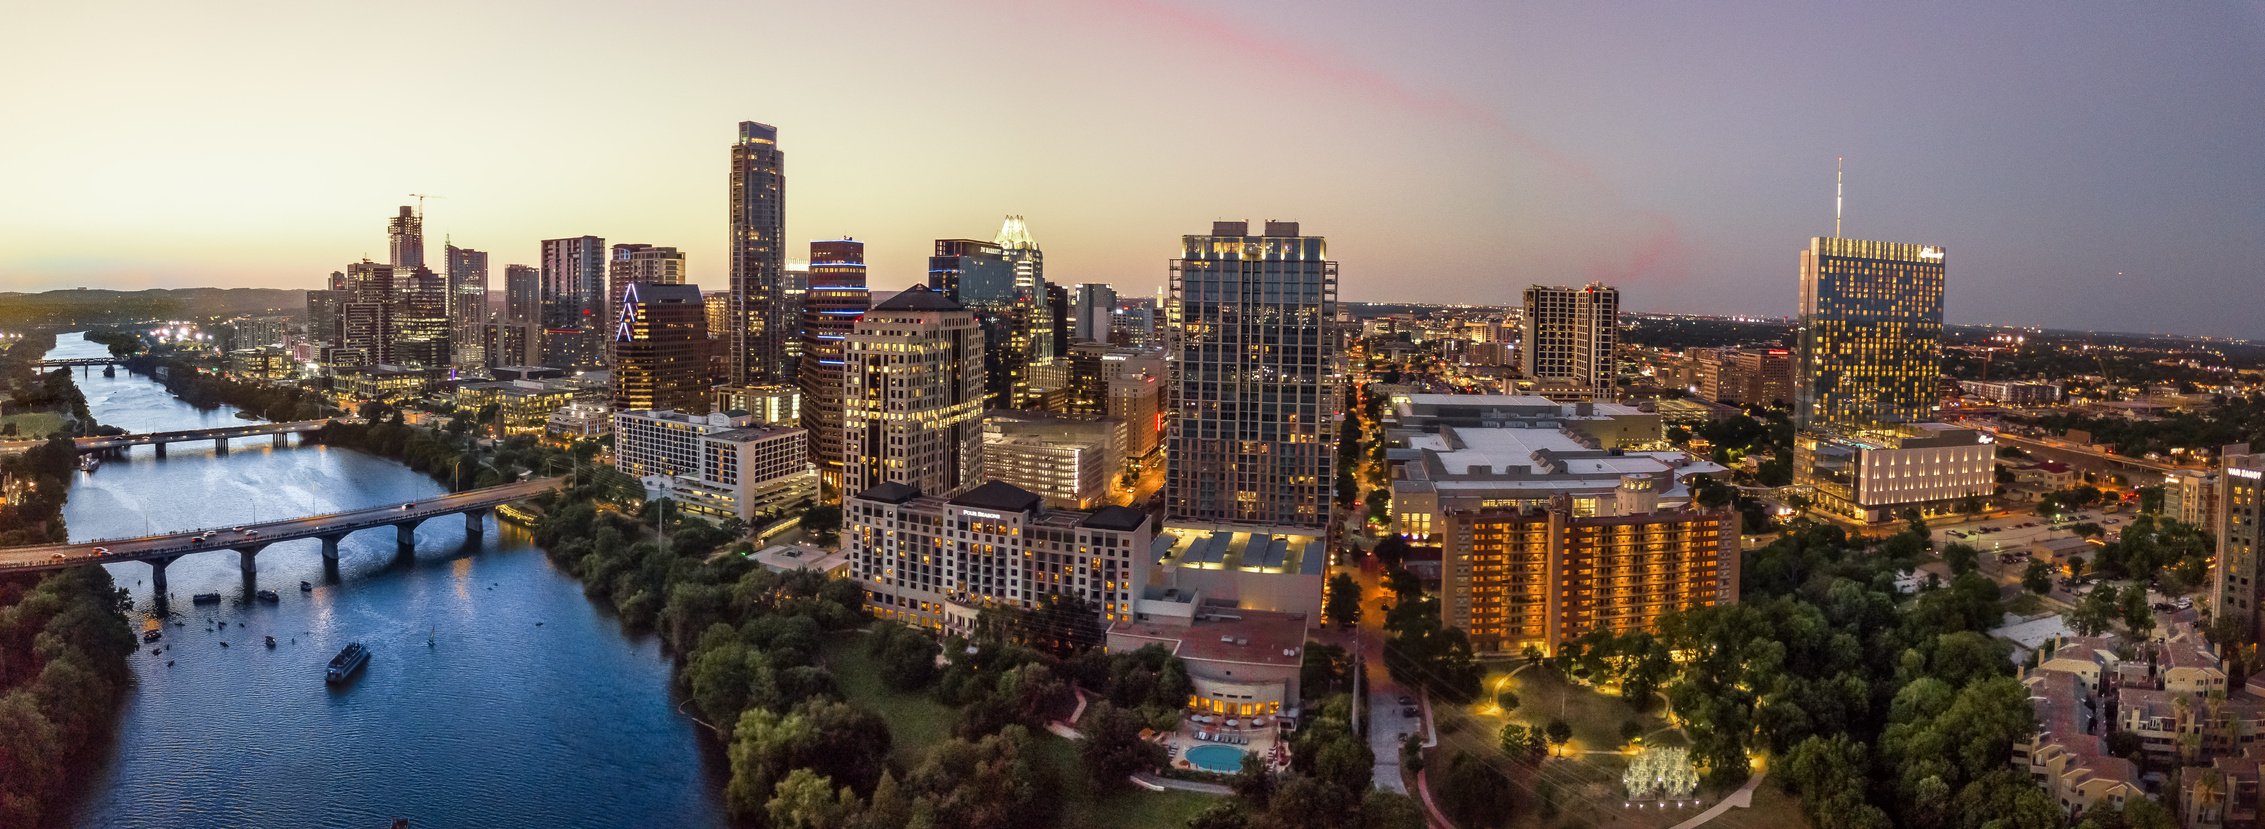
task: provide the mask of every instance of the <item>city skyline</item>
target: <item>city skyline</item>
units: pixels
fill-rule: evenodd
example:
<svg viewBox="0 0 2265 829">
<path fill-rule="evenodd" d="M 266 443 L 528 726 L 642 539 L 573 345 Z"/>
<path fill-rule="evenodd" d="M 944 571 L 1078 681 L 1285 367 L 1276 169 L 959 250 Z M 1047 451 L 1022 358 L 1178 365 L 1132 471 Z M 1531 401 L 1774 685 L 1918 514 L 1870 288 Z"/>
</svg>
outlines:
<svg viewBox="0 0 2265 829">
<path fill-rule="evenodd" d="M 686 250 L 695 283 L 722 286 L 728 277 L 717 156 L 741 119 L 773 124 L 798 155 L 785 244 L 850 234 L 869 241 L 879 284 L 913 282 L 931 241 L 1019 213 L 1054 252 L 1055 282 L 1109 282 L 1131 297 L 1160 287 L 1172 239 L 1191 219 L 1295 215 L 1331 230 L 1349 301 L 1514 302 L 1522 286 L 1603 280 L 1626 289 L 1630 310 L 1787 316 L 1799 241 L 1829 230 L 1833 157 L 1848 157 L 1848 236 L 1932 239 L 1961 251 L 1962 275 L 1945 288 L 1948 322 L 2259 337 L 2244 310 L 2212 299 L 2255 279 L 2240 254 L 2256 236 L 2254 199 L 2265 178 L 2245 150 L 2265 114 L 2215 95 L 2253 72 L 2265 21 L 2253 7 L 2122 15 L 2031 5 L 1952 10 L 1920 27 L 1881 9 L 1814 10 L 1754 5 L 1675 10 L 1449 9 L 1415 17 L 1329 7 L 1282 25 L 1263 3 L 1204 10 L 1142 2 L 1130 8 L 977 6 L 991 15 L 883 5 L 869 35 L 878 46 L 984 23 L 1033 45 L 1024 58 L 972 55 L 909 73 L 891 61 L 754 92 L 698 78 L 726 58 L 790 67 L 807 46 L 783 37 L 772 52 L 729 52 L 739 13 L 661 6 L 637 12 L 688 35 L 664 61 L 639 51 L 573 66 L 536 54 L 524 75 L 450 71 L 456 59 L 577 25 L 501 10 L 432 32 L 413 14 L 366 20 L 346 12 L 237 33 L 228 21 L 154 11 L 126 25 L 47 7 L 28 16 L 59 35 L 0 62 L 61 63 L 50 47 L 101 36 L 168 69 L 156 84 L 125 62 L 2 94 L 15 111 L 43 114 L 0 140 L 10 157 L 52 160 L 24 173 L 0 220 L 18 231 L 0 245 L 0 288 L 314 286 L 345 257 L 386 258 L 368 218 L 428 192 L 426 238 L 447 237 L 511 263 L 533 262 L 539 240 L 591 233 Z M 375 125 L 342 101 L 402 80 L 393 71 L 325 66 L 308 78 L 267 81 L 264 67 L 341 38 L 436 50 L 424 71 L 464 86 L 431 105 L 453 128 L 445 141 L 417 118 Z M 530 145 L 514 125 L 579 88 L 631 96 L 661 84 L 682 92 L 635 123 Z M 1155 132 L 1202 88 L 1298 101 L 1295 111 L 1188 141 Z M 1000 85 L 1047 104 L 1013 119 L 969 120 L 947 104 Z M 1212 52 L 1234 52 L 1216 78 L 1190 70 L 1120 71 Z M 787 9 L 775 28 L 818 32 L 834 15 Z M 1360 156 L 1362 176 L 1321 175 L 1324 160 Z M 965 125 L 905 142 L 904 127 L 940 119 Z M 180 127 L 164 143 L 145 140 L 150 118 Z M 2161 62 L 2162 48 L 2210 43 Z M 2046 57 L 2084 52 L 2079 67 Z"/>
</svg>

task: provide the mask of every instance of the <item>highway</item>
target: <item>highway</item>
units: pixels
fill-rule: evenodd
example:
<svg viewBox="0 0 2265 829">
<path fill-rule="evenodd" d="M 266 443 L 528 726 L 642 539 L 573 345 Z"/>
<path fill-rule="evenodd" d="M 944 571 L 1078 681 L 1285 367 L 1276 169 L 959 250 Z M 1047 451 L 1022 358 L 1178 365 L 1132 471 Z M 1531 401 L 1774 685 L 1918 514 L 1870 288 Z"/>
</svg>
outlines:
<svg viewBox="0 0 2265 829">
<path fill-rule="evenodd" d="M 413 502 L 389 504 L 349 511 L 243 525 L 241 532 L 234 528 L 201 528 L 166 534 L 0 549 L 0 572 L 29 572 L 89 564 L 147 560 L 162 563 L 182 555 L 219 550 L 256 550 L 276 542 L 312 538 L 334 540 L 354 531 L 389 525 L 412 525 L 436 516 L 480 511 L 555 489 L 563 483 L 563 478 L 543 478 L 442 495 Z M 208 529 L 213 534 L 209 540 L 198 541 Z"/>
</svg>

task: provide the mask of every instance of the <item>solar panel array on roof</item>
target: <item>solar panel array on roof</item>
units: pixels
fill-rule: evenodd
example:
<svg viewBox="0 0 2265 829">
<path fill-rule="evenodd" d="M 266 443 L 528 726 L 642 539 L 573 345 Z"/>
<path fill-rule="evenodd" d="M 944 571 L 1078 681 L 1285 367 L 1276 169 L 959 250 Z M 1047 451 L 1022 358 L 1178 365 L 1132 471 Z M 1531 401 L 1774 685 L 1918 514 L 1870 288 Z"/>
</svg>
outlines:
<svg viewBox="0 0 2265 829">
<path fill-rule="evenodd" d="M 1286 559 L 1289 542 L 1289 538 L 1277 536 L 1263 536 L 1252 539 L 1242 558 L 1243 569 L 1280 569 Z"/>
<path fill-rule="evenodd" d="M 1300 560 L 1300 575 L 1318 576 L 1322 575 L 1326 560 L 1322 539 L 1309 538 L 1304 540 L 1298 553 Z"/>
<path fill-rule="evenodd" d="M 1180 539 L 1176 533 L 1164 532 L 1156 535 L 1152 540 L 1151 557 L 1152 562 L 1161 563 L 1167 558 Z"/>
<path fill-rule="evenodd" d="M 1186 558 L 1191 562 L 1205 564 L 1223 564 L 1233 538 L 1232 534 L 1224 532 L 1213 532 L 1198 542 L 1189 552 Z"/>
</svg>

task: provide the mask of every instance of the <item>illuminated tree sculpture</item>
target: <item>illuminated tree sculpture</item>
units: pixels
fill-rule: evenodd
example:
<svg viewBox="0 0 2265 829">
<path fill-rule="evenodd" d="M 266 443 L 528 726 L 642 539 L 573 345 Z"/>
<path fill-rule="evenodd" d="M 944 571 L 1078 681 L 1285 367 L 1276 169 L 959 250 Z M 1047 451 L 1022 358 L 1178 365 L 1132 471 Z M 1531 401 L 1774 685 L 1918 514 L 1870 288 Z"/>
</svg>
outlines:
<svg viewBox="0 0 2265 829">
<path fill-rule="evenodd" d="M 1692 797 L 1700 778 L 1689 759 L 1687 750 L 1679 747 L 1646 749 L 1636 756 L 1624 774 L 1623 781 L 1628 797 L 1633 800 L 1678 800 Z"/>
</svg>

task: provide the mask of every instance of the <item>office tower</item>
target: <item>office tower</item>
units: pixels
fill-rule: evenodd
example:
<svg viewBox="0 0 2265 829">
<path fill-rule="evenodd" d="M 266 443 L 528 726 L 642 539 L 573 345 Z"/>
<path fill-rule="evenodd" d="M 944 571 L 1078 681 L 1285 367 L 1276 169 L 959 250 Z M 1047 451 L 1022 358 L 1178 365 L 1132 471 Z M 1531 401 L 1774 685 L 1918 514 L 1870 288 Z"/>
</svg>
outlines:
<svg viewBox="0 0 2265 829">
<path fill-rule="evenodd" d="M 514 264 L 506 266 L 505 283 L 505 312 L 502 318 L 511 322 L 537 324 L 542 320 L 542 286 L 540 269 L 532 266 Z"/>
<path fill-rule="evenodd" d="M 446 278 L 421 265 L 407 270 L 396 269 L 394 284 L 398 293 L 392 315 L 392 342 L 388 348 L 389 362 L 415 368 L 439 368 L 447 366 L 453 355 L 453 324 L 448 315 L 449 289 Z"/>
<path fill-rule="evenodd" d="M 1250 235 L 1247 221 L 1220 221 L 1208 235 L 1184 235 L 1182 256 L 1170 265 L 1167 349 L 1178 415 L 1171 427 L 1166 491 L 1167 519 L 1320 529 L 1327 526 L 1343 379 L 1339 362 L 1341 329 L 1336 325 L 1338 272 L 1322 237 L 1300 235 L 1299 223 L 1267 221 L 1262 235 Z"/>
<path fill-rule="evenodd" d="M 722 341 L 727 335 L 731 318 L 730 309 L 730 293 L 726 291 L 704 291 L 703 296 L 707 317 L 708 332 L 711 340 Z"/>
<path fill-rule="evenodd" d="M 324 347 L 337 346 L 340 342 L 342 305 L 351 299 L 351 293 L 342 289 L 327 289 L 307 291 L 306 339 L 320 351 Z M 342 284 L 344 275 L 340 274 L 337 282 Z"/>
<path fill-rule="evenodd" d="M 390 264 L 404 268 L 419 267 L 425 265 L 421 214 L 413 212 L 411 206 L 401 206 L 397 216 L 388 221 Z"/>
<path fill-rule="evenodd" d="M 1794 423 L 1800 428 L 1861 426 L 1885 422 L 1928 421 L 1939 404 L 1945 250 L 1935 246 L 1817 237 L 1800 254 L 1800 316 L 1797 333 Z"/>
<path fill-rule="evenodd" d="M 611 329 L 601 323 L 605 306 L 606 266 L 604 240 L 594 235 L 541 241 L 541 289 L 544 365 L 562 368 L 588 368 L 600 365 L 605 353 L 604 342 Z"/>
<path fill-rule="evenodd" d="M 611 345 L 610 363 L 615 384 L 613 405 L 620 410 L 671 410 L 705 415 L 710 401 L 706 353 L 705 306 L 696 285 L 631 282 L 625 287 Z"/>
<path fill-rule="evenodd" d="M 688 281 L 685 256 L 674 247 L 658 247 L 646 244 L 619 243 L 612 246 L 609 264 L 608 306 L 604 314 L 609 326 L 618 323 L 620 309 L 618 304 L 627 288 L 634 283 L 681 285 Z"/>
<path fill-rule="evenodd" d="M 787 371 L 781 382 L 792 385 L 797 382 L 796 376 L 800 368 L 803 340 L 799 329 L 804 301 L 810 285 L 810 265 L 806 262 L 789 261 L 786 265 L 781 293 L 783 300 L 782 315 L 794 323 L 797 329 L 783 339 L 785 352 L 783 361 Z"/>
<path fill-rule="evenodd" d="M 985 407 L 990 408 L 1011 408 L 1016 398 L 1016 389 L 1026 376 L 1029 359 L 1028 332 L 1020 329 L 1016 277 L 1017 266 L 997 243 L 963 239 L 937 240 L 929 262 L 928 287 L 974 312 L 984 341 L 985 383 Z"/>
<path fill-rule="evenodd" d="M 1111 327 L 1109 342 L 1116 345 L 1144 348 L 1159 347 L 1162 342 L 1158 329 L 1158 303 L 1155 298 L 1139 297 L 1121 301 L 1118 314 Z"/>
<path fill-rule="evenodd" d="M 1070 321 L 1070 296 L 1067 287 L 1049 282 L 1044 288 L 1046 322 L 1041 327 L 1041 336 L 1047 337 L 1049 341 L 1038 361 L 1045 362 L 1056 360 L 1066 357 L 1073 339 Z"/>
<path fill-rule="evenodd" d="M 734 305 L 732 323 L 729 333 L 730 385 L 755 385 L 789 380 L 792 369 L 785 365 L 786 339 L 792 337 L 796 319 L 783 300 L 784 252 L 784 162 L 775 127 L 751 121 L 740 123 L 738 140 L 732 145 L 729 190 L 729 222 L 730 290 Z"/>
<path fill-rule="evenodd" d="M 447 313 L 452 323 L 454 349 L 453 364 L 465 368 L 481 367 L 487 364 L 484 352 L 484 338 L 481 329 L 489 319 L 489 299 L 488 256 L 486 252 L 447 244 L 445 248 L 449 304 Z"/>
<path fill-rule="evenodd" d="M 1523 345 L 1520 354 L 1520 368 L 1525 377 L 1538 385 L 1534 392 L 1553 399 L 1593 400 L 1613 398 L 1616 375 L 1615 357 L 1619 295 L 1617 289 L 1592 282 L 1582 288 L 1531 286 L 1524 292 Z"/>
<path fill-rule="evenodd" d="M 1082 283 L 1077 285 L 1074 310 L 1073 337 L 1076 342 L 1097 342 L 1106 343 L 1111 341 L 1113 321 L 1118 302 L 1116 292 L 1112 286 L 1104 283 Z"/>
<path fill-rule="evenodd" d="M 815 486 L 807 462 L 806 434 L 796 427 L 764 427 L 747 416 L 722 413 L 694 415 L 675 411 L 621 411 L 614 414 L 615 468 L 643 483 L 649 496 L 670 498 L 686 513 L 721 520 L 734 518 L 747 522 L 793 512 L 809 502 Z"/>
<path fill-rule="evenodd" d="M 923 493 L 915 487 L 893 484 L 854 493 L 845 501 L 843 547 L 850 557 L 850 575 L 864 587 L 875 616 L 929 629 L 968 633 L 981 608 L 1001 606 L 1037 610 L 1049 595 L 1075 596 L 1090 602 L 1103 624 L 1134 619 L 1134 605 L 1145 594 L 1155 529 L 1147 513 L 1123 507 L 1106 507 L 1090 512 L 1048 509 L 1038 494 L 994 480 L 955 497 Z M 1248 692 L 1254 671 L 1245 666 L 1241 690 Z"/>
<path fill-rule="evenodd" d="M 1645 510 L 1606 515 L 1576 515 L 1569 501 L 1555 501 L 1543 509 L 1491 508 L 1443 514 L 1441 612 L 1443 623 L 1468 632 L 1474 652 L 1510 656 L 1531 645 L 1547 653 L 1594 630 L 1619 634 L 1654 629 L 1661 615 L 1693 608 L 1737 602 L 1740 516 L 1734 509 Z M 1638 478 L 1629 485 L 1651 484 L 1649 478 Z"/>
<path fill-rule="evenodd" d="M 2215 509 L 2210 526 L 2218 542 L 2209 607 L 2212 619 L 2233 620 L 2238 641 L 2255 642 L 2265 640 L 2265 615 L 2260 615 L 2260 603 L 2265 601 L 2265 571 L 2260 571 L 2261 552 L 2265 552 L 2265 454 L 2250 454 L 2247 444 L 2237 444 L 2222 452 Z"/>
<path fill-rule="evenodd" d="M 844 343 L 869 306 L 863 242 L 848 239 L 812 242 L 809 281 L 802 303 L 802 338 L 798 379 L 801 392 L 800 423 L 809 434 L 812 459 L 818 470 L 823 497 L 837 498 L 842 484 L 842 401 L 844 377 Z"/>
<path fill-rule="evenodd" d="M 983 345 L 973 312 L 939 293 L 916 285 L 873 307 L 855 326 L 846 343 L 843 412 L 844 494 L 858 493 L 884 483 L 908 484 L 927 494 L 949 495 L 962 491 L 982 478 Z"/>
</svg>

